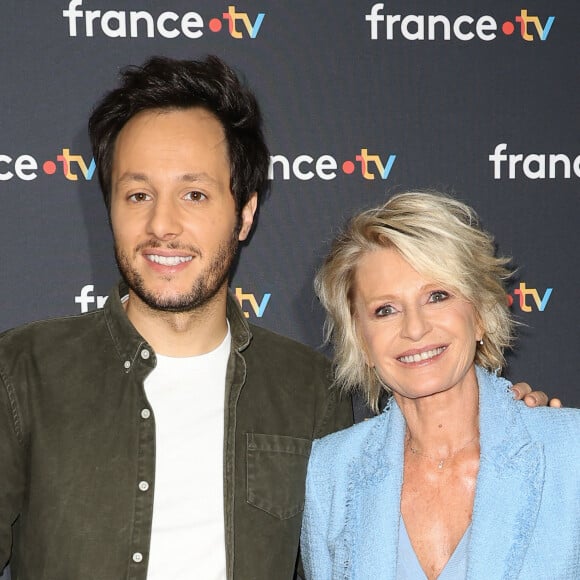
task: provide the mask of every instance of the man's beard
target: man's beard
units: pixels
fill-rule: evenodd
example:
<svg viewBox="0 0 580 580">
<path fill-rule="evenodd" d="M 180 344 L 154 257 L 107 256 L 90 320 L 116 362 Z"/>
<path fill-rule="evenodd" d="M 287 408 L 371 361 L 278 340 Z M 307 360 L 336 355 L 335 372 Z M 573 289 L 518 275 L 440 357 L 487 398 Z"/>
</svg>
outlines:
<svg viewBox="0 0 580 580">
<path fill-rule="evenodd" d="M 239 245 L 238 238 L 239 228 L 235 228 L 230 239 L 220 245 L 211 262 L 204 270 L 199 273 L 189 292 L 180 295 L 169 297 L 163 297 L 147 290 L 142 276 L 130 264 L 128 256 L 115 245 L 115 256 L 120 273 L 128 287 L 150 308 L 158 311 L 180 313 L 193 311 L 205 305 L 213 298 L 226 282 Z M 169 243 L 150 242 L 144 245 L 149 248 L 163 247 L 169 249 L 184 249 L 193 254 L 194 260 L 200 257 L 200 251 L 196 248 Z"/>
</svg>

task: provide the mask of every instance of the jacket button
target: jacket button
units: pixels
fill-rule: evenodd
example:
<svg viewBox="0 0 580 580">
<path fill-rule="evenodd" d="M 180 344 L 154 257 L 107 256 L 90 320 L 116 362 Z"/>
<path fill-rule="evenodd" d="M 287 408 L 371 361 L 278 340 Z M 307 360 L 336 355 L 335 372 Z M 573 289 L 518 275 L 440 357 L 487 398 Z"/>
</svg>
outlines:
<svg viewBox="0 0 580 580">
<path fill-rule="evenodd" d="M 146 360 L 150 358 L 150 353 L 148 349 L 144 349 L 141 351 L 141 355 L 142 359 Z"/>
<path fill-rule="evenodd" d="M 144 481 L 140 481 L 138 485 L 139 489 L 144 492 L 148 490 L 149 489 L 149 485 L 148 482 Z"/>
<path fill-rule="evenodd" d="M 147 408 L 143 408 L 145 409 L 142 409 L 140 414 L 143 419 L 147 419 L 150 417 L 151 413 L 149 409 Z"/>
<path fill-rule="evenodd" d="M 137 563 L 138 563 L 142 562 L 143 558 L 143 557 L 142 553 L 138 552 L 135 552 L 132 556 L 132 560 Z"/>
</svg>

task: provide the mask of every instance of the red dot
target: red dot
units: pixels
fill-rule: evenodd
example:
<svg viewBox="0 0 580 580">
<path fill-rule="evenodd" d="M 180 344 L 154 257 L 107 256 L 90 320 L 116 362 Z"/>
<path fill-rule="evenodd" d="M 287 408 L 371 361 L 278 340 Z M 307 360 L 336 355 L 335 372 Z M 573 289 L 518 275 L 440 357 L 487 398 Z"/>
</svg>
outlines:
<svg viewBox="0 0 580 580">
<path fill-rule="evenodd" d="M 512 35 L 515 29 L 513 22 L 507 21 L 503 23 L 502 28 L 502 32 L 506 35 Z"/>
<path fill-rule="evenodd" d="M 209 29 L 213 32 L 218 32 L 222 29 L 222 24 L 221 20 L 217 18 L 214 18 L 209 21 Z"/>
<path fill-rule="evenodd" d="M 351 161 L 344 161 L 342 165 L 342 169 L 344 173 L 348 174 L 352 174 L 355 170 L 355 166 L 353 162 Z"/>
<path fill-rule="evenodd" d="M 43 170 L 46 174 L 51 175 L 55 173 L 56 171 L 56 164 L 52 161 L 48 160 L 43 163 Z"/>
</svg>

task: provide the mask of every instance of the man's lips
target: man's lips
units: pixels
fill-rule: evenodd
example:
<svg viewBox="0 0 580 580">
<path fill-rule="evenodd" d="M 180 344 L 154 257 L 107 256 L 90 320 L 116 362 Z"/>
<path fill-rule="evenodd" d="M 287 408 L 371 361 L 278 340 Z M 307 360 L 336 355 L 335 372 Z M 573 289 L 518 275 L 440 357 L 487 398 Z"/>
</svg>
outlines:
<svg viewBox="0 0 580 580">
<path fill-rule="evenodd" d="M 193 256 L 189 255 L 184 256 L 176 255 L 165 255 L 159 254 L 147 253 L 143 256 L 149 261 L 163 266 L 177 266 L 184 263 L 192 261 Z"/>
<path fill-rule="evenodd" d="M 136 253 L 141 255 L 143 258 L 153 265 L 163 268 L 177 268 L 185 265 L 190 262 L 196 257 L 200 257 L 200 253 L 198 249 L 192 246 L 183 246 L 180 244 L 170 244 L 165 246 L 150 242 L 141 244 L 136 249 Z"/>
<path fill-rule="evenodd" d="M 397 361 L 407 364 L 416 363 L 426 361 L 434 358 L 438 356 L 444 352 L 447 347 L 445 346 L 440 346 L 432 348 L 426 349 L 419 352 L 411 353 L 407 353 L 403 355 L 397 357 Z"/>
</svg>

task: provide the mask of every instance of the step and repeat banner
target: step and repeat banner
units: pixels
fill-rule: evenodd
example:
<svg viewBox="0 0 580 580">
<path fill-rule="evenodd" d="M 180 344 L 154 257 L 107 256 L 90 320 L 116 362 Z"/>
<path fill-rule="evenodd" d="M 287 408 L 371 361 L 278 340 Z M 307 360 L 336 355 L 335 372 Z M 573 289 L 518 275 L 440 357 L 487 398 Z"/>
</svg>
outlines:
<svg viewBox="0 0 580 580">
<path fill-rule="evenodd" d="M 500 252 L 511 255 L 518 271 L 509 288 L 509 302 L 521 325 L 517 349 L 509 358 L 508 377 L 529 382 L 573 406 L 580 406 L 580 343 L 579 192 L 580 172 L 578 71 L 580 9 L 575 1 L 488 1 L 468 4 L 460 0 L 378 2 L 358 0 L 228 1 L 208 0 L 7 0 L 0 3 L 0 305 L 0 330 L 41 318 L 81 313 L 102 306 L 117 276 L 109 230 L 87 136 L 86 123 L 93 104 L 117 83 L 119 69 L 129 64 L 140 64 L 153 54 L 181 58 L 200 58 L 211 52 L 223 58 L 249 80 L 262 104 L 271 154 L 271 194 L 262 208 L 252 240 L 243 250 L 231 286 L 249 320 L 319 348 L 323 316 L 312 291 L 312 278 L 337 230 L 353 212 L 382 203 L 392 193 L 406 189 L 431 187 L 451 192 L 475 207 L 487 229 L 494 232 Z"/>
</svg>

